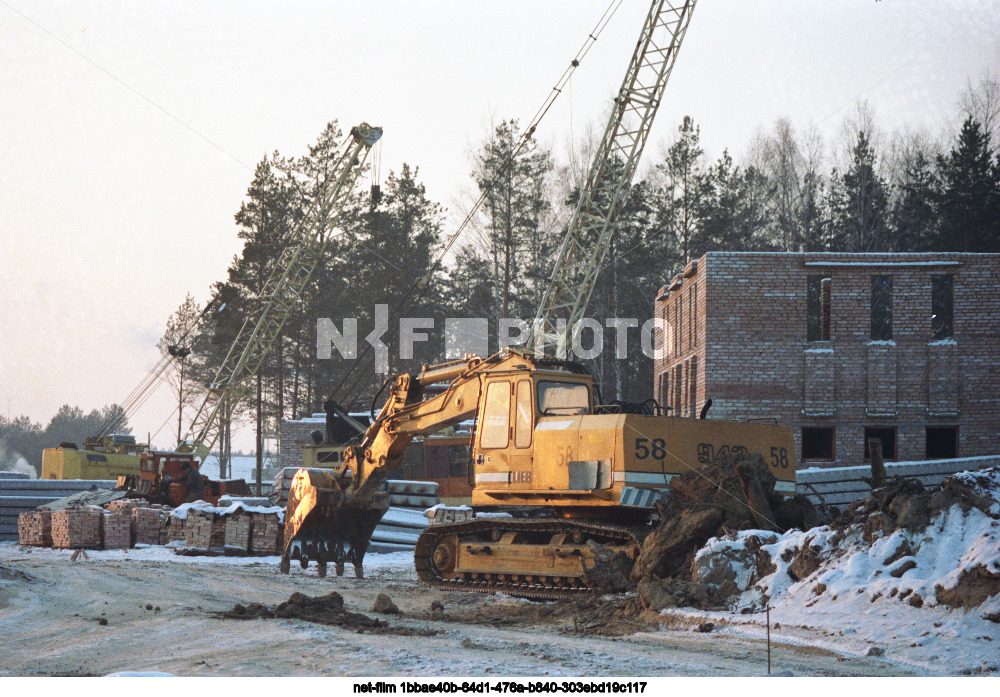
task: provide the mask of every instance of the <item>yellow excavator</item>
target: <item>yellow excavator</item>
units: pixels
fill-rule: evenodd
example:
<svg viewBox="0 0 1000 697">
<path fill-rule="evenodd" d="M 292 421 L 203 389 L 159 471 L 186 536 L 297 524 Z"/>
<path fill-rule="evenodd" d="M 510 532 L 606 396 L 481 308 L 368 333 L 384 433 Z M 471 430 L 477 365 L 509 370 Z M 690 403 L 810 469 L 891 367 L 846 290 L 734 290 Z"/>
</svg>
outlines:
<svg viewBox="0 0 1000 697">
<path fill-rule="evenodd" d="M 292 481 L 287 509 L 282 572 L 296 559 L 304 566 L 316 560 L 321 577 L 331 561 L 340 575 L 349 561 L 362 578 L 364 557 L 373 530 L 389 507 L 381 487 L 389 470 L 400 465 L 404 450 L 414 436 L 425 436 L 464 420 L 476 418 L 470 474 L 473 484 L 472 503 L 479 517 L 463 523 L 431 525 L 418 539 L 414 559 L 419 576 L 425 583 L 443 588 L 547 597 L 600 588 L 593 572 L 597 550 L 623 553 L 635 560 L 655 512 L 655 504 L 674 477 L 706 464 L 723 452 L 764 454 L 781 492 L 794 492 L 795 474 L 792 432 L 790 428 L 719 420 L 674 418 L 596 404 L 594 380 L 581 364 L 508 349 L 486 359 L 475 358 L 423 368 L 419 373 L 399 375 L 391 384 L 388 398 L 359 446 L 346 446 L 342 463 L 335 470 L 301 469 Z M 444 391 L 425 400 L 424 389 L 444 383 Z"/>
</svg>

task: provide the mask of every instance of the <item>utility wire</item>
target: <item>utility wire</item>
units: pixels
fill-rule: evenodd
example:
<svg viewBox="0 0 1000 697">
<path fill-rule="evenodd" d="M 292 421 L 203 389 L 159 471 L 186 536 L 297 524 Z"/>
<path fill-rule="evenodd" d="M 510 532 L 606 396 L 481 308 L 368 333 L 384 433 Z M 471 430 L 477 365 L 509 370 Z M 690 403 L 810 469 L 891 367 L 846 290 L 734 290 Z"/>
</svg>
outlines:
<svg viewBox="0 0 1000 697">
<path fill-rule="evenodd" d="M 248 170 L 253 171 L 252 167 L 243 162 L 233 154 L 148 97 L 59 37 L 31 18 L 21 12 L 3 0 L 0 0 L 1 4 L 71 51 L 116 82 L 205 142 Z"/>
</svg>

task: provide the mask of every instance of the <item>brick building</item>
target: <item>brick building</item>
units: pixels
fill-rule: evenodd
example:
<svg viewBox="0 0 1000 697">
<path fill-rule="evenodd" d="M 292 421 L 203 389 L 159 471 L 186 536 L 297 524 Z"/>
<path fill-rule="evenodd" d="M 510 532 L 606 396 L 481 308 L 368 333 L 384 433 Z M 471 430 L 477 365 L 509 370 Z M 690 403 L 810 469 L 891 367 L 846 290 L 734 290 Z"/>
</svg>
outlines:
<svg viewBox="0 0 1000 697">
<path fill-rule="evenodd" d="M 708 397 L 713 400 L 710 417 L 741 420 L 773 418 L 794 428 L 800 466 L 860 465 L 867 457 L 867 439 L 880 438 L 886 460 L 915 460 L 1000 454 L 1000 254 L 710 253 L 691 264 L 657 295 L 656 310 L 666 325 L 654 364 L 656 398 L 680 416 L 696 416 Z"/>
</svg>

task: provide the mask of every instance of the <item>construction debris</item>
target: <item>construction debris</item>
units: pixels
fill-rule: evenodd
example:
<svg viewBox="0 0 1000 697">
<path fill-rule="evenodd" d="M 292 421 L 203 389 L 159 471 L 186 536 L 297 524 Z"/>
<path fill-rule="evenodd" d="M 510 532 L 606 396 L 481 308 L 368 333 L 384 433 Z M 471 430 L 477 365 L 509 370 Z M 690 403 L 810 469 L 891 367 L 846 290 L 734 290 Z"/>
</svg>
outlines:
<svg viewBox="0 0 1000 697">
<path fill-rule="evenodd" d="M 382 614 L 401 614 L 399 609 L 387 594 L 380 593 L 375 600 L 372 610 L 374 612 Z"/>
<path fill-rule="evenodd" d="M 744 461 L 726 453 L 704 468 L 684 474 L 672 480 L 670 495 L 658 505 L 660 524 L 645 540 L 631 573 L 632 582 L 639 585 L 644 579 L 689 578 L 695 553 L 710 539 L 740 530 L 758 529 L 785 530 L 794 527 L 806 530 L 816 524 L 817 518 L 815 510 L 805 497 L 798 496 L 787 499 L 774 491 L 776 479 L 759 455 L 752 455 Z M 688 588 L 670 588 L 670 596 L 680 591 L 685 598 L 691 596 Z M 654 589 L 647 581 L 646 588 L 650 593 Z"/>
<path fill-rule="evenodd" d="M 869 603 L 903 602 L 911 607 L 944 606 L 977 612 L 992 622 L 1000 609 L 1000 472 L 997 468 L 956 474 L 930 490 L 913 480 L 894 477 L 866 498 L 857 501 L 830 525 L 780 534 L 767 531 L 743 531 L 716 536 L 696 553 L 689 569 L 666 580 L 650 576 L 640 581 L 640 595 L 645 606 L 655 609 L 680 605 L 754 612 L 781 602 L 804 603 L 807 608 L 819 602 L 837 605 L 847 603 L 860 593 Z M 794 584 L 803 584 L 805 592 L 791 593 Z"/>
</svg>

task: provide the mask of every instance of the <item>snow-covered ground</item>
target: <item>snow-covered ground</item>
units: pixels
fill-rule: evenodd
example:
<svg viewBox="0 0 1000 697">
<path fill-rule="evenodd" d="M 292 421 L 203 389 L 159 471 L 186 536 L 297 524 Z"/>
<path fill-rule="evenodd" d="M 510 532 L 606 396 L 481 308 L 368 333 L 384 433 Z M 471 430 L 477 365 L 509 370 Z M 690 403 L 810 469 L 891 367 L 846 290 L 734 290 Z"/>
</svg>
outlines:
<svg viewBox="0 0 1000 697">
<path fill-rule="evenodd" d="M 248 482 L 254 482 L 256 478 L 256 455 L 234 455 L 231 459 L 231 475 L 226 478 L 243 479 Z M 206 458 L 201 471 L 212 479 L 219 476 L 219 465 L 217 457 L 213 455 Z M 273 469 L 277 464 L 277 455 L 272 455 L 271 459 L 272 469 L 268 469 L 268 460 L 264 461 L 263 483 L 272 483 L 274 478 Z"/>
<path fill-rule="evenodd" d="M 766 633 L 764 607 L 769 604 L 772 627 L 780 624 L 778 634 L 783 641 L 801 641 L 845 653 L 859 655 L 884 653 L 890 660 L 933 672 L 1000 674 L 1000 623 L 986 617 L 1000 615 L 1000 594 L 968 609 L 949 607 L 941 598 L 979 572 L 1000 576 L 1000 504 L 992 506 L 988 514 L 974 507 L 965 512 L 956 504 L 934 516 L 927 528 L 913 532 L 900 529 L 865 540 L 862 527 L 856 524 L 841 532 L 827 526 L 803 532 L 795 530 L 782 535 L 765 531 L 742 531 L 732 539 L 713 539 L 700 550 L 695 562 L 700 578 L 732 578 L 743 592 L 734 598 L 731 612 L 704 613 L 670 609 L 664 613 L 681 617 L 710 617 L 728 626 L 725 631 L 761 637 Z M 819 562 L 817 568 L 797 581 L 789 570 L 804 549 Z M 756 559 L 766 554 L 763 576 Z"/>
<path fill-rule="evenodd" d="M 165 562 L 191 565 L 236 566 L 279 567 L 280 556 L 196 556 L 178 555 L 173 547 L 141 544 L 137 544 L 134 548 L 109 550 L 86 550 L 87 558 L 95 562 L 106 561 L 122 561 Z M 364 557 L 365 572 L 397 572 L 413 569 L 413 552 L 395 552 L 386 554 L 370 553 Z M 68 561 L 75 550 L 38 547 L 31 547 L 30 552 L 33 559 L 56 560 L 64 558 Z M 12 554 L 18 546 L 16 542 L 0 542 L 0 550 L 7 549 Z M 308 568 L 309 575 L 316 575 L 315 564 Z M 293 563 L 292 572 L 299 570 L 298 563 Z M 0 553 L 0 560 L 6 555 Z"/>
</svg>

